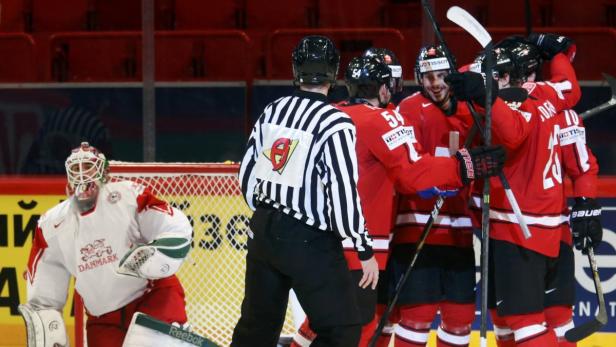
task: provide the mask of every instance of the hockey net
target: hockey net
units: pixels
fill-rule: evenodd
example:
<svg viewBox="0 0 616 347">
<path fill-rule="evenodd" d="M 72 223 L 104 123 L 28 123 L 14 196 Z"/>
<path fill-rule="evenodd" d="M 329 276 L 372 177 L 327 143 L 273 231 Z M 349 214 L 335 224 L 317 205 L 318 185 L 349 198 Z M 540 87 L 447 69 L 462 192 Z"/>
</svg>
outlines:
<svg viewBox="0 0 616 347">
<path fill-rule="evenodd" d="M 242 197 L 237 176 L 239 168 L 237 164 L 185 164 L 112 162 L 110 168 L 112 180 L 131 180 L 150 187 L 154 193 L 185 213 L 193 226 L 194 233 L 193 248 L 178 274 L 185 290 L 188 319 L 193 331 L 211 340 L 221 346 L 228 346 L 231 340 L 233 329 L 240 316 L 241 303 L 244 295 L 244 278 L 247 235 L 246 231 L 249 219 L 252 213 Z M 76 335 L 77 345 L 85 339 L 83 309 L 77 303 L 76 316 Z M 293 334 L 294 330 L 289 309 L 283 329 L 283 335 Z M 84 341 L 81 346 L 88 345 Z"/>
</svg>

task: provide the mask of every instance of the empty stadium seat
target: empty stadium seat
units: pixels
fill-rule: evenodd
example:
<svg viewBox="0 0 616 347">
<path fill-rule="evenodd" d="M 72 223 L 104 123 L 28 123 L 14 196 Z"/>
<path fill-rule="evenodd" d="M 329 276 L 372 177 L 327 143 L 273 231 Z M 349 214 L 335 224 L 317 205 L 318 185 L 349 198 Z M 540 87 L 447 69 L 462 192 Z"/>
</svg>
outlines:
<svg viewBox="0 0 616 347">
<path fill-rule="evenodd" d="M 506 1 L 490 0 L 487 6 L 487 10 L 486 25 L 493 27 L 515 27 L 526 26 L 526 11 L 525 2 L 521 1 Z M 532 20 L 532 28 L 550 25 L 552 18 L 552 0 L 529 0 Z"/>
<path fill-rule="evenodd" d="M 266 77 L 269 79 L 292 79 L 291 53 L 301 38 L 307 35 L 325 35 L 333 40 L 341 55 L 341 62 L 339 70 L 340 77 L 351 58 L 360 55 L 367 49 L 371 47 L 386 47 L 399 54 L 399 57 L 403 62 L 406 54 L 404 47 L 404 39 L 400 31 L 392 29 L 307 29 L 303 30 L 285 29 L 283 30 L 278 30 L 271 34 L 268 40 L 266 55 Z"/>
<path fill-rule="evenodd" d="M 229 31 L 191 32 L 173 31 L 157 32 L 155 37 L 156 65 L 155 77 L 157 81 L 224 80 L 246 80 L 252 78 L 252 70 L 250 58 L 250 40 L 242 31 Z M 60 81 L 85 82 L 125 81 L 140 81 L 142 77 L 141 62 L 142 43 L 140 32 L 89 32 L 87 33 L 64 33 L 53 35 L 51 40 L 53 80 Z"/>
<path fill-rule="evenodd" d="M 315 0 L 298 0 L 294 1 L 282 0 L 271 0 L 266 3 L 258 1 L 246 1 L 246 27 L 250 29 L 266 29 L 291 28 L 298 28 L 315 27 L 317 12 Z"/>
<path fill-rule="evenodd" d="M 26 19 L 30 12 L 26 5 L 26 0 L 2 0 L 0 3 L 0 32 L 21 32 L 25 30 Z"/>
<path fill-rule="evenodd" d="M 250 41 L 247 35 L 241 31 L 231 30 L 195 32 L 158 32 L 156 36 L 156 81 L 205 80 L 210 81 L 233 80 L 246 80 L 252 77 Z"/>
<path fill-rule="evenodd" d="M 382 27 L 384 20 L 384 10 L 385 0 L 359 0 L 355 1 L 335 0 L 318 0 L 319 20 L 319 27 L 326 28 L 337 28 L 348 27 L 352 28 L 361 27 Z"/>
<path fill-rule="evenodd" d="M 2 58 L 2 64 L 0 64 L 0 82 L 32 82 L 36 81 L 37 75 L 35 47 L 34 41 L 30 35 L 19 33 L 8 33 L 4 34 L 0 34 L 0 55 Z"/>
<path fill-rule="evenodd" d="M 107 30 L 111 31 L 130 30 L 140 30 L 142 26 L 142 9 L 140 0 L 94 0 L 93 10 L 93 21 L 92 25 L 94 30 Z M 175 0 L 155 0 L 155 26 L 157 30 L 164 30 L 173 29 L 174 25 Z"/>
<path fill-rule="evenodd" d="M 457 6 L 461 7 L 467 11 L 481 23 L 485 25 L 487 21 L 487 16 L 488 0 L 467 0 L 463 1 L 457 0 L 435 0 L 434 3 L 433 14 L 440 26 L 447 27 L 456 26 L 456 24 L 447 19 L 446 14 L 448 9 L 452 6 Z"/>
<path fill-rule="evenodd" d="M 38 0 L 32 0 L 32 31 L 39 32 L 74 31 L 86 30 L 88 27 L 88 18 L 90 11 L 89 0 L 64 0 L 60 1 Z"/>
<path fill-rule="evenodd" d="M 413 1 L 406 3 L 389 3 L 385 5 L 384 25 L 388 27 L 401 28 L 420 27 L 422 24 L 423 9 L 419 1 Z"/>
<path fill-rule="evenodd" d="M 141 81 L 141 41 L 139 32 L 87 32 L 85 33 L 62 33 L 53 35 L 50 42 L 52 59 L 52 79 L 58 81 L 89 82 L 122 81 Z"/>
<path fill-rule="evenodd" d="M 231 29 L 243 26 L 243 13 L 241 4 L 241 0 L 218 0 L 214 1 L 192 0 L 175 0 L 175 27 L 182 30 L 191 29 Z"/>
<path fill-rule="evenodd" d="M 589 26 L 606 26 L 608 21 L 607 14 L 608 7 L 616 5 L 616 1 L 612 0 L 594 0 L 581 2 L 577 0 L 561 0 L 552 2 L 552 25 L 561 27 L 568 26 L 588 27 Z"/>
</svg>

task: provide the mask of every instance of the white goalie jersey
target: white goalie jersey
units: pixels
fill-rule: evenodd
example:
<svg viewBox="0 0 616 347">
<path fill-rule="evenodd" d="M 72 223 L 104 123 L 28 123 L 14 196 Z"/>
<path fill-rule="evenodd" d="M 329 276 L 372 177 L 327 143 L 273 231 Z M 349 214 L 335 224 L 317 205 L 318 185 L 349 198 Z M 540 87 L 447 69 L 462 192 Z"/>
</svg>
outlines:
<svg viewBox="0 0 616 347">
<path fill-rule="evenodd" d="M 137 245 L 152 243 L 162 238 L 182 239 L 184 249 L 182 260 L 190 246 L 192 227 L 184 214 L 153 195 L 142 186 L 128 181 L 103 184 L 94 209 L 81 214 L 69 199 L 57 205 L 40 218 L 28 264 L 27 280 L 28 284 L 28 304 L 36 308 L 51 308 L 60 310 L 65 306 L 70 278 L 74 275 L 76 289 L 82 297 L 86 308 L 90 314 L 97 316 L 119 309 L 144 294 L 148 286 L 148 279 L 124 275 L 116 273 L 120 262 L 127 253 Z M 167 268 L 169 277 L 176 270 Z"/>
</svg>

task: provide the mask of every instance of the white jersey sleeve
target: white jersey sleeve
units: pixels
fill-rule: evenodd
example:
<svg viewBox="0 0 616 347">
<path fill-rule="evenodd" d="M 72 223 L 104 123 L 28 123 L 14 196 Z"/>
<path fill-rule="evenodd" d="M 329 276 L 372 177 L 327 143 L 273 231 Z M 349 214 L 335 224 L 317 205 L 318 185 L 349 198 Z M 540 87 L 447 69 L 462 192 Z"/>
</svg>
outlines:
<svg viewBox="0 0 616 347">
<path fill-rule="evenodd" d="M 42 216 L 36 229 L 27 269 L 27 301 L 34 309 L 54 309 L 62 311 L 67 299 L 69 283 L 71 275 L 68 269 L 64 266 L 62 254 L 58 238 L 58 233 L 54 232 L 58 225 L 63 223 L 63 217 L 68 207 L 68 203 L 64 202 L 51 210 Z"/>
<path fill-rule="evenodd" d="M 140 238 L 145 244 L 153 241 L 162 235 L 190 239 L 192 238 L 192 227 L 188 219 L 182 211 L 173 207 L 166 202 L 158 198 L 148 189 L 136 188 L 137 212 L 137 221 L 139 229 Z"/>
</svg>

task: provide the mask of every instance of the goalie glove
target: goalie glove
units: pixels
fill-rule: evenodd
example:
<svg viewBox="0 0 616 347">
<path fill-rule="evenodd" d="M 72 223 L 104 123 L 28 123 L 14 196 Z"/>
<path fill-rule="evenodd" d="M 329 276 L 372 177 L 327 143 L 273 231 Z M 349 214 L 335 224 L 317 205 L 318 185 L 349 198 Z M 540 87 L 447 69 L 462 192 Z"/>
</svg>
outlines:
<svg viewBox="0 0 616 347">
<path fill-rule="evenodd" d="M 602 239 L 603 230 L 601 223 L 601 207 L 594 199 L 590 198 L 579 197 L 575 198 L 575 202 L 570 215 L 570 224 L 575 248 L 586 254 L 589 247 L 595 247 L 599 245 Z"/>
<path fill-rule="evenodd" d="M 167 235 L 162 236 L 147 244 L 137 246 L 128 251 L 121 260 L 116 272 L 120 274 L 149 279 L 159 279 L 171 276 L 178 271 L 189 251 L 191 246 L 191 239 Z"/>
<path fill-rule="evenodd" d="M 471 180 L 485 178 L 497 175 L 501 172 L 505 159 L 505 149 L 501 146 L 482 146 L 469 149 L 463 148 L 457 151 L 455 155 L 459 162 L 461 179 L 464 185 L 468 185 Z"/>
</svg>

